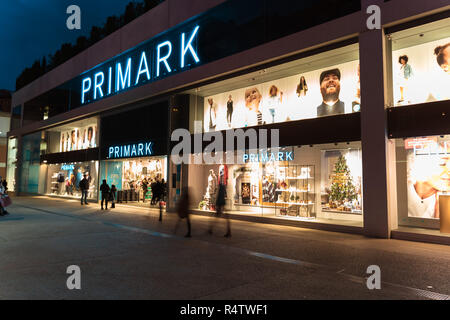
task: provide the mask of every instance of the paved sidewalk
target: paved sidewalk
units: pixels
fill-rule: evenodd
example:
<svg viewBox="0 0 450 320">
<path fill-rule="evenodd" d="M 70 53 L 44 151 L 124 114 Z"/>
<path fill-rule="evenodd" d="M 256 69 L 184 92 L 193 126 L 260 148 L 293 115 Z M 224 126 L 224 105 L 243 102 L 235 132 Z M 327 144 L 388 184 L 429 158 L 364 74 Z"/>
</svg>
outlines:
<svg viewBox="0 0 450 320">
<path fill-rule="evenodd" d="M 15 197 L 9 210 L 11 214 L 0 219 L 0 299 L 448 299 L 450 295 L 450 246 L 391 240 L 366 238 L 362 236 L 232 220 L 232 238 L 224 238 L 225 220 L 217 221 L 213 236 L 206 233 L 212 218 L 192 215 L 193 237 L 189 239 L 182 237 L 186 231 L 185 221 L 181 222 L 177 235 L 172 234 L 178 216 L 164 213 L 163 222 L 158 222 L 159 210 L 121 206 L 102 212 L 97 204 L 81 206 L 80 202 L 41 197 Z M 366 286 L 366 270 L 369 265 L 378 265 L 381 269 L 382 290 L 368 290 Z M 80 265 L 82 276 L 82 290 L 68 290 L 66 268 L 70 265 Z"/>
</svg>

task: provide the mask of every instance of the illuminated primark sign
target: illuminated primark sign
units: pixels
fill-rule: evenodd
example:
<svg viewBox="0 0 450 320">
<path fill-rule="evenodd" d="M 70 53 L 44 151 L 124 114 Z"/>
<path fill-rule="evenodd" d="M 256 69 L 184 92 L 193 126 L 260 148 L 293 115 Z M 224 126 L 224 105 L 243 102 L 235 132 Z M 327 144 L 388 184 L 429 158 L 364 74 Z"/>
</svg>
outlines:
<svg viewBox="0 0 450 320">
<path fill-rule="evenodd" d="M 108 61 L 102 65 L 91 70 L 79 78 L 79 85 L 82 105 L 93 102 L 108 96 L 119 93 L 125 90 L 145 84 L 152 81 L 158 80 L 171 74 L 171 73 L 183 71 L 200 62 L 197 47 L 198 36 L 200 27 L 197 25 L 192 29 L 181 32 L 175 35 L 165 35 L 164 39 L 158 36 L 158 40 L 151 40 L 130 51 Z"/>
<path fill-rule="evenodd" d="M 108 148 L 108 159 L 128 158 L 135 157 L 140 157 L 149 156 L 153 155 L 153 142 L 144 142 L 146 143 L 141 143 L 121 145 L 113 145 Z"/>
<path fill-rule="evenodd" d="M 293 151 L 285 151 L 281 152 L 266 152 L 254 153 L 244 154 L 243 157 L 243 162 L 260 162 L 264 163 L 266 162 L 287 161 L 293 161 L 294 157 L 294 155 Z"/>
</svg>

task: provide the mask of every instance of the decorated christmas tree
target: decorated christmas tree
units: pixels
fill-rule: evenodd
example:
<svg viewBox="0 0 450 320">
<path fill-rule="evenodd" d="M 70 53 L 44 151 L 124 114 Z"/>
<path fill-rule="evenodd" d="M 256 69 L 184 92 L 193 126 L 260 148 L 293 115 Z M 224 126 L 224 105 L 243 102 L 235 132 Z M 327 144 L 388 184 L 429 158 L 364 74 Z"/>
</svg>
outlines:
<svg viewBox="0 0 450 320">
<path fill-rule="evenodd" d="M 341 155 L 335 165 L 335 170 L 333 171 L 331 188 L 330 197 L 330 202 L 332 202 L 338 206 L 342 204 L 346 201 L 351 201 L 357 197 L 356 191 L 350 171 L 346 161 L 345 157 Z"/>
</svg>

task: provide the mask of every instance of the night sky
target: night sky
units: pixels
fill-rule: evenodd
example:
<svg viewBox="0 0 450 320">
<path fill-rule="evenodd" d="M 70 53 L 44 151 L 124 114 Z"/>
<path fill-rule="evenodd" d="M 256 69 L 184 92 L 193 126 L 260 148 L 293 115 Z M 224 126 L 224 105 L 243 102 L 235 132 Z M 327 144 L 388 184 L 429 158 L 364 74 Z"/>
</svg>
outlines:
<svg viewBox="0 0 450 320">
<path fill-rule="evenodd" d="M 92 25 L 102 26 L 109 15 L 118 15 L 124 13 L 126 5 L 132 0 L 0 0 L 0 65 L 1 69 L 0 78 L 0 89 L 15 90 L 15 81 L 17 77 L 25 67 L 30 67 L 34 61 L 55 52 L 65 42 L 75 43 L 77 37 L 82 35 L 88 36 Z M 66 21 L 69 16 L 66 12 L 67 7 L 73 4 L 78 5 L 81 10 L 81 30 L 69 30 L 66 26 Z"/>
</svg>

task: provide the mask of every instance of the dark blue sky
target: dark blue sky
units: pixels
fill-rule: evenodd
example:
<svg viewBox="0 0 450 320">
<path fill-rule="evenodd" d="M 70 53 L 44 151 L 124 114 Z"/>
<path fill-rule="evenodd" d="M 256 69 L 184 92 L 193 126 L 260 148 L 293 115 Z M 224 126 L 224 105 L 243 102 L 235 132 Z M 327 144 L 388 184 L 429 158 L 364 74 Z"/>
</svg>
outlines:
<svg viewBox="0 0 450 320">
<path fill-rule="evenodd" d="M 23 69 L 30 66 L 36 60 L 53 53 L 65 42 L 74 43 L 77 37 L 81 35 L 88 35 L 93 25 L 101 26 L 109 15 L 119 15 L 123 13 L 126 6 L 132 0 L 0 0 L 0 85 L 0 89 L 15 90 L 15 80 Z M 81 7 L 81 30 L 68 30 L 66 26 L 67 15 L 66 10 L 71 3 Z"/>
</svg>

